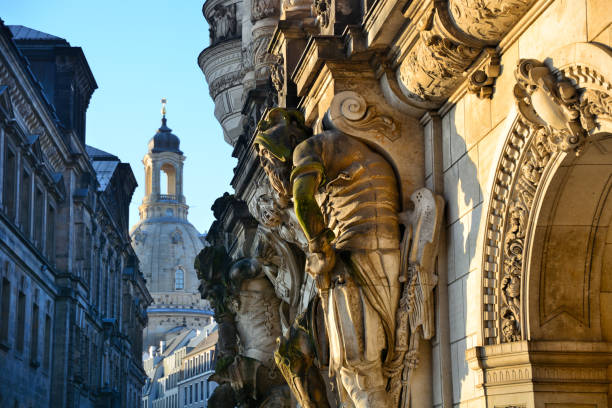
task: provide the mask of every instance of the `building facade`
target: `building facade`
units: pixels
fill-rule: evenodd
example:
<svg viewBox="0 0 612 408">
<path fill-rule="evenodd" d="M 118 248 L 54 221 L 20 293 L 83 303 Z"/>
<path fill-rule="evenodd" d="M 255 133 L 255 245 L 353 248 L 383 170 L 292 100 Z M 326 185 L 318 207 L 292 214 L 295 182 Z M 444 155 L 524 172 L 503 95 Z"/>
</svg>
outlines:
<svg viewBox="0 0 612 408">
<path fill-rule="evenodd" d="M 1 203 L 0 219 L 1 295 L 0 320 L 0 405 L 14 407 L 100 407 L 137 406 L 145 376 L 142 366 L 142 333 L 147 321 L 145 309 L 152 300 L 147 289 L 134 252 L 129 245 L 128 226 L 128 206 L 137 183 L 130 167 L 115 156 L 85 144 L 85 113 L 92 93 L 97 87 L 81 48 L 71 46 L 66 40 L 22 26 L 6 26 L 0 22 L 0 155 L 2 162 L 0 173 Z"/>
<path fill-rule="evenodd" d="M 214 362 L 214 351 L 218 335 L 215 323 L 203 329 L 181 329 L 175 332 L 165 340 L 161 341 L 159 347 L 151 346 L 143 359 L 148 379 L 143 391 L 142 404 L 143 408 L 176 408 L 189 406 L 196 407 L 206 407 L 206 401 L 216 384 L 208 379 L 213 372 Z"/>
<path fill-rule="evenodd" d="M 294 405 L 288 393 L 303 406 L 478 407 L 607 407 L 612 402 L 610 368 L 612 364 L 609 249 L 610 128 L 612 121 L 612 14 L 607 1 L 529 0 L 479 1 L 457 0 L 384 0 L 367 2 L 330 0 L 206 0 L 202 11 L 211 28 L 211 44 L 198 56 L 224 135 L 238 161 L 232 184 L 236 194 L 222 197 L 212 206 L 217 219 L 206 237 L 211 244 L 198 258 L 203 297 L 210 299 L 220 328 L 216 373 L 223 380 L 217 389 L 254 406 L 269 406 L 271 399 Z M 264 384 L 238 380 L 262 371 L 283 376 L 285 383 Z M 282 334 L 280 346 L 265 341 Z"/>
<path fill-rule="evenodd" d="M 215 349 L 218 339 L 218 331 L 216 330 L 207 336 L 183 358 L 181 374 L 181 379 L 178 383 L 178 396 L 179 408 L 205 408 L 208 406 L 207 402 L 217 384 L 210 377 L 214 373 L 215 359 Z"/>
</svg>

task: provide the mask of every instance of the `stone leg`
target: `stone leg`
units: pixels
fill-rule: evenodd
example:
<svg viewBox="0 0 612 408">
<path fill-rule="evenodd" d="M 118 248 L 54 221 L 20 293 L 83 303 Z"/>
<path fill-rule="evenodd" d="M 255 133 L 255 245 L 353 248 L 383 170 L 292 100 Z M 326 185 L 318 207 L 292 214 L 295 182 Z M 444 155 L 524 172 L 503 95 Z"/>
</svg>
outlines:
<svg viewBox="0 0 612 408">
<path fill-rule="evenodd" d="M 394 334 L 394 322 L 387 317 L 396 310 L 396 288 L 388 284 L 387 274 L 396 280 L 397 256 L 396 250 L 387 254 L 377 251 L 369 251 L 362 253 L 352 254 L 349 262 L 345 256 L 333 273 L 333 282 L 328 301 L 327 318 L 330 349 L 330 371 L 339 378 L 339 383 L 356 408 L 381 407 L 390 407 L 386 390 L 387 378 L 383 371 L 382 353 L 389 343 L 384 327 L 385 323 Z M 384 303 L 378 305 L 385 313 L 379 313 L 368 300 L 373 297 Z M 367 288 L 357 284 L 356 281 L 372 283 Z"/>
<path fill-rule="evenodd" d="M 389 407 L 388 395 L 385 388 L 386 382 L 383 376 L 381 363 L 376 363 L 357 368 L 341 368 L 340 373 L 341 381 L 344 388 L 350 397 L 353 403 L 356 408 L 366 408 Z"/>
</svg>

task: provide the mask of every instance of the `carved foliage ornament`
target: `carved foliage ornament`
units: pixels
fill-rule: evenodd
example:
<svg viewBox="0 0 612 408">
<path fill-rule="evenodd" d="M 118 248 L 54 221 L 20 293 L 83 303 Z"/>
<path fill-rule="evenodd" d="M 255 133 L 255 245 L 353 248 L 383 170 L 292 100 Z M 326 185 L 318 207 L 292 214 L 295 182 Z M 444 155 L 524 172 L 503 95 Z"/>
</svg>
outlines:
<svg viewBox="0 0 612 408">
<path fill-rule="evenodd" d="M 521 293 L 525 262 L 524 252 L 534 200 L 543 174 L 557 155 L 580 150 L 586 141 L 590 132 L 594 131 L 604 122 L 612 120 L 612 85 L 591 68 L 579 65 L 569 66 L 553 74 L 550 69 L 540 62 L 533 60 L 521 60 L 516 71 L 517 83 L 514 90 L 520 114 L 506 143 L 496 175 L 487 220 L 487 236 L 492 237 L 485 250 L 484 273 L 485 344 L 523 340 L 522 304 Z"/>
</svg>

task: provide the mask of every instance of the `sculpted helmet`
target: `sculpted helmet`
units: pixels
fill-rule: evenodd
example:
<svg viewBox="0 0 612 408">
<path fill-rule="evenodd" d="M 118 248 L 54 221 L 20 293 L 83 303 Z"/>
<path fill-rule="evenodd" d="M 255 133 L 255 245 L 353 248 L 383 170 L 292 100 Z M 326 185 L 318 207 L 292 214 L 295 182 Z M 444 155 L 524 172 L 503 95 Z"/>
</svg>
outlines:
<svg viewBox="0 0 612 408">
<path fill-rule="evenodd" d="M 312 133 L 311 129 L 305 126 L 303 114 L 296 110 L 288 110 L 281 108 L 273 108 L 266 115 L 258 124 L 256 135 L 253 144 L 256 149 L 265 148 L 275 157 L 282 162 L 290 162 L 293 149 L 301 142 L 309 137 Z"/>
</svg>

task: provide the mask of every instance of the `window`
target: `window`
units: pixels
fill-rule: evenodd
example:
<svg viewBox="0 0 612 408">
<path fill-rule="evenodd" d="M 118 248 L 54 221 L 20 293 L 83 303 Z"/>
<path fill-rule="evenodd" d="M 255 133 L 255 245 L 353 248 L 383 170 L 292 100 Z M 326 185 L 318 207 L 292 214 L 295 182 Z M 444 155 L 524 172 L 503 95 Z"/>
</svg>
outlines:
<svg viewBox="0 0 612 408">
<path fill-rule="evenodd" d="M 43 234 L 44 212 L 44 196 L 43 192 L 40 188 L 36 187 L 35 193 L 34 208 L 34 237 L 35 244 L 37 248 L 42 249 Z"/>
<path fill-rule="evenodd" d="M 47 209 L 46 232 L 46 251 L 47 257 L 51 263 L 54 263 L 55 249 L 55 242 L 54 238 L 55 226 L 55 210 L 53 206 L 49 205 Z"/>
<path fill-rule="evenodd" d="M 44 339 L 44 345 L 43 364 L 43 368 L 48 371 L 50 364 L 50 358 L 51 336 L 51 318 L 48 314 L 45 316 Z"/>
<path fill-rule="evenodd" d="M 10 312 L 10 303 L 11 291 L 9 279 L 3 278 L 2 281 L 1 313 L 2 319 L 0 323 L 0 342 L 8 343 L 9 321 L 11 313 Z"/>
<path fill-rule="evenodd" d="M 20 190 L 19 217 L 19 222 L 22 230 L 27 237 L 30 237 L 30 222 L 31 200 L 31 190 L 32 186 L 30 173 L 25 169 L 23 169 Z"/>
<path fill-rule="evenodd" d="M 187 387 L 185 387 L 184 392 L 184 404 L 186 405 L 188 403 L 187 400 Z"/>
<path fill-rule="evenodd" d="M 204 398 L 204 383 L 202 380 L 200 383 L 200 398 L 203 402 Z"/>
<path fill-rule="evenodd" d="M 197 403 L 198 400 L 198 383 L 195 383 L 194 392 L 195 390 L 195 399 Z"/>
<path fill-rule="evenodd" d="M 5 146 L 4 174 L 3 177 L 3 203 L 7 216 L 14 221 L 16 213 L 16 182 L 17 178 L 16 169 L 17 171 L 16 164 L 17 162 L 15 153 L 10 149 L 7 142 Z"/>
<path fill-rule="evenodd" d="M 193 387 L 191 384 L 189 387 L 190 403 L 193 403 Z"/>
<path fill-rule="evenodd" d="M 37 366 L 39 365 L 38 356 L 38 346 L 39 338 L 38 334 L 39 328 L 39 309 L 38 304 L 34 303 L 32 308 L 32 312 L 31 333 L 30 357 L 32 365 Z"/>
<path fill-rule="evenodd" d="M 17 322 L 16 344 L 16 348 L 18 352 L 23 352 L 24 347 L 25 333 L 25 313 L 26 303 L 25 294 L 20 291 L 18 297 Z"/>
<path fill-rule="evenodd" d="M 182 269 L 178 269 L 175 273 L 175 290 L 183 290 L 184 288 L 184 273 Z"/>
<path fill-rule="evenodd" d="M 174 166 L 168 163 L 164 163 L 161 168 L 163 174 L 160 178 L 160 191 L 162 194 L 171 195 L 171 196 L 176 195 L 176 171 Z"/>
</svg>

